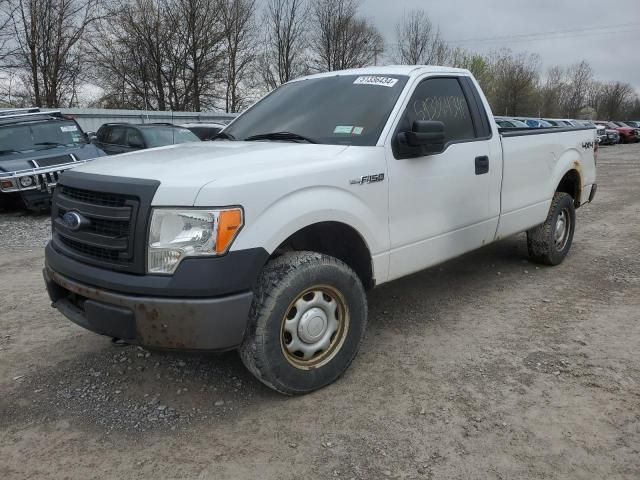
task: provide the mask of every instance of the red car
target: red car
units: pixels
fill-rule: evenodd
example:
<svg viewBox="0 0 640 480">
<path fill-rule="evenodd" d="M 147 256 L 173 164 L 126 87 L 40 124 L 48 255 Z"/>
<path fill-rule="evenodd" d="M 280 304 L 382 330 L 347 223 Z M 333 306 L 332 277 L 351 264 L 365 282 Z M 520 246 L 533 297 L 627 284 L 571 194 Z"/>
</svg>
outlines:
<svg viewBox="0 0 640 480">
<path fill-rule="evenodd" d="M 631 143 L 640 141 L 639 132 L 638 130 L 630 127 L 621 126 L 614 122 L 598 121 L 597 123 L 605 124 L 608 128 L 617 130 L 620 136 L 620 143 Z"/>
</svg>

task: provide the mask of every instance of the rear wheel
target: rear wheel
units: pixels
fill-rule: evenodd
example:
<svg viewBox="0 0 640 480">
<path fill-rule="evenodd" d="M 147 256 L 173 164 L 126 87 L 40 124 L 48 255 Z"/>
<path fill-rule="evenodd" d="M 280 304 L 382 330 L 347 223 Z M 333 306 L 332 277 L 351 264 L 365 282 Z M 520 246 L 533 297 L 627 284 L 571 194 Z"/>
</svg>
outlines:
<svg viewBox="0 0 640 480">
<path fill-rule="evenodd" d="M 313 252 L 289 252 L 269 262 L 264 268 L 253 302 L 247 334 L 240 348 L 240 354 L 244 364 L 258 379 L 268 386 L 282 393 L 291 395 L 307 393 L 332 383 L 347 369 L 357 352 L 365 330 L 367 314 L 366 296 L 360 279 L 346 264 L 332 257 Z"/>
<path fill-rule="evenodd" d="M 548 265 L 557 265 L 562 262 L 570 250 L 575 229 L 575 211 L 574 200 L 569 194 L 562 192 L 556 192 L 552 201 L 547 218 L 544 223 L 528 231 L 527 236 L 528 251 L 531 259 L 536 262 Z"/>
</svg>

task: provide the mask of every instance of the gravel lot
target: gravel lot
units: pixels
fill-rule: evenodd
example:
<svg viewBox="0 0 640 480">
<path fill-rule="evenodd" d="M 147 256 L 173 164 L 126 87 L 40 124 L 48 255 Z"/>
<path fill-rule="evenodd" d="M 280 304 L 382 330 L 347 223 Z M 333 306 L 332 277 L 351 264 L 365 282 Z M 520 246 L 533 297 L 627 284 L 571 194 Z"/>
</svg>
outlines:
<svg viewBox="0 0 640 480">
<path fill-rule="evenodd" d="M 595 203 L 580 209 L 573 250 L 563 265 L 550 269 L 528 263 L 522 234 L 413 276 L 381 287 L 370 294 L 370 326 L 359 356 L 342 380 L 323 390 L 301 398 L 281 397 L 251 379 L 235 353 L 205 356 L 161 354 L 130 346 L 119 347 L 70 323 L 49 306 L 40 273 L 49 226 L 47 217 L 12 213 L 0 215 L 0 284 L 3 288 L 0 312 L 0 478 L 107 478 L 288 479 L 303 478 L 380 479 L 640 478 L 640 226 L 640 145 L 601 148 L 598 191 Z"/>
</svg>

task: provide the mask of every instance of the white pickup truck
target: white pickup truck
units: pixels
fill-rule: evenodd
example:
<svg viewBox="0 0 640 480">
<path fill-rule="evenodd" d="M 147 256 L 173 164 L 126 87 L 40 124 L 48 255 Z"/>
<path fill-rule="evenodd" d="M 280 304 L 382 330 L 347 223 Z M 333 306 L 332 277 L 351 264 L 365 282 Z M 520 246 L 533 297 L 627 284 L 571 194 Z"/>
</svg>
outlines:
<svg viewBox="0 0 640 480">
<path fill-rule="evenodd" d="M 54 195 L 52 211 L 53 238 L 46 248 L 45 280 L 54 307 L 76 323 L 96 332 L 150 348 L 197 350 L 238 349 L 245 365 L 263 383 L 284 394 L 302 394 L 330 384 L 344 372 L 356 355 L 367 321 L 366 290 L 447 260 L 519 232 L 527 231 L 529 254 L 534 261 L 553 266 L 562 262 L 570 248 L 575 228 L 575 209 L 592 200 L 595 193 L 596 130 L 590 127 L 499 131 L 479 86 L 467 70 L 424 66 L 370 68 L 326 73 L 298 79 L 276 89 L 232 122 L 214 141 L 165 147 L 97 160 L 63 174 Z"/>
</svg>

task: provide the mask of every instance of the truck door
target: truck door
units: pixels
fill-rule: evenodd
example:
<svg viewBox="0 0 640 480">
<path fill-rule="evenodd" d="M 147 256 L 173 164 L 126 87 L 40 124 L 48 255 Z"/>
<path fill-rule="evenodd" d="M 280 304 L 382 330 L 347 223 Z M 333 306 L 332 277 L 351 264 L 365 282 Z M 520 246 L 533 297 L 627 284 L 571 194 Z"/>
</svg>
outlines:
<svg viewBox="0 0 640 480">
<path fill-rule="evenodd" d="M 500 186 L 502 171 L 502 156 L 498 134 L 493 134 L 483 103 L 471 79 L 466 77 L 431 77 L 421 81 L 407 100 L 397 124 L 386 147 L 389 179 L 390 280 L 425 268 L 479 247 L 493 240 L 500 212 Z M 445 148 L 442 153 L 415 158 L 399 159 L 396 140 L 399 132 L 408 131 L 415 120 L 443 121 L 445 128 Z"/>
</svg>

